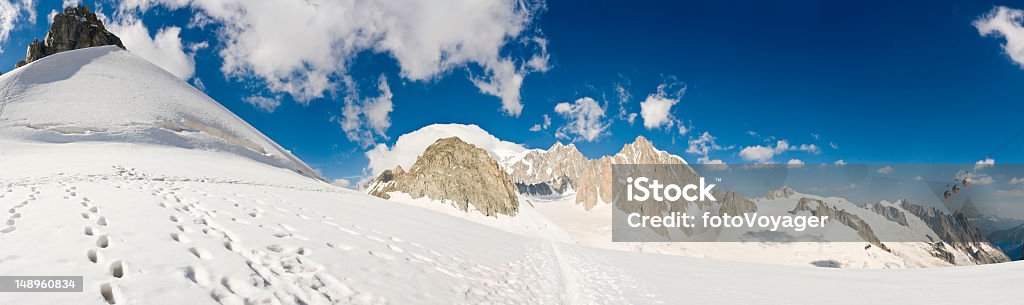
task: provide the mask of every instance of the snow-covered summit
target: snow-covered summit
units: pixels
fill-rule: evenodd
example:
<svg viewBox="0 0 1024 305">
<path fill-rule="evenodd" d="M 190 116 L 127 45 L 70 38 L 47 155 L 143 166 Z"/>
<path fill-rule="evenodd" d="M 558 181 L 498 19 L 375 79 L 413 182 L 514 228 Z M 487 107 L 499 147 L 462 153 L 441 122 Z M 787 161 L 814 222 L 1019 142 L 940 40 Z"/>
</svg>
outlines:
<svg viewBox="0 0 1024 305">
<path fill-rule="evenodd" d="M 310 177 L 317 177 L 314 171 L 294 156 L 199 90 L 155 65 L 115 46 L 105 46 L 63 52 L 40 59 L 0 77 L 0 138 L 38 142 L 64 143 L 90 141 L 141 143 L 230 152 L 278 167 L 290 169 Z"/>
</svg>

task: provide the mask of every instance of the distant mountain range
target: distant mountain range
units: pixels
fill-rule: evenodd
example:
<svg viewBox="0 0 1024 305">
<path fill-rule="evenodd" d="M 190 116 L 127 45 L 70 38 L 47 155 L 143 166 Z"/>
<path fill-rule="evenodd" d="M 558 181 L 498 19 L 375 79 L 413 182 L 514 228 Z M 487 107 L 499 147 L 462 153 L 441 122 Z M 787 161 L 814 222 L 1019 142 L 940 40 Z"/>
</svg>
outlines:
<svg viewBox="0 0 1024 305">
<path fill-rule="evenodd" d="M 449 202 L 463 211 L 477 210 L 487 215 L 500 214 L 514 216 L 515 206 L 521 204 L 510 197 L 531 198 L 569 198 L 579 208 L 576 213 L 585 214 L 612 202 L 612 164 L 677 164 L 689 167 L 684 159 L 658 149 L 644 137 L 639 136 L 631 143 L 627 144 L 616 154 L 593 159 L 586 158 L 573 144 L 565 145 L 557 143 L 548 149 L 533 149 L 481 163 L 477 159 L 493 157 L 480 150 L 470 158 L 461 157 L 471 150 L 441 143 L 455 141 L 449 138 L 440 140 L 423 154 L 408 173 L 399 168 L 382 172 L 368 185 L 367 193 L 387 199 L 390 193 L 397 192 L 409 194 L 414 198 L 426 197 L 438 201 Z M 859 206 L 841 198 L 817 196 L 799 193 L 786 186 L 760 197 L 746 198 L 736 193 L 716 190 L 719 202 L 696 202 L 688 208 L 720 214 L 726 212 L 733 214 L 758 211 L 762 209 L 778 209 L 779 213 L 811 213 L 817 215 L 827 215 L 861 238 L 865 243 L 885 253 L 876 255 L 894 256 L 917 265 L 943 265 L 983 264 L 1009 261 L 1008 257 L 989 242 L 967 217 L 959 213 L 950 214 L 901 199 Z M 648 209 L 643 213 L 660 214 L 667 211 Z M 669 236 L 667 229 L 658 228 L 656 234 Z M 438 156 L 446 156 L 446 162 L 437 162 Z M 458 160 L 474 160 L 469 164 L 460 164 Z M 688 236 L 696 233 L 681 228 Z M 697 179 L 696 173 L 683 179 Z M 632 207 L 620 206 L 615 208 L 626 210 Z M 461 146 L 473 146 L 458 140 Z M 494 201 L 482 198 L 503 198 Z M 444 151 L 438 147 L 451 147 Z M 895 240 L 907 242 L 886 242 Z"/>
</svg>

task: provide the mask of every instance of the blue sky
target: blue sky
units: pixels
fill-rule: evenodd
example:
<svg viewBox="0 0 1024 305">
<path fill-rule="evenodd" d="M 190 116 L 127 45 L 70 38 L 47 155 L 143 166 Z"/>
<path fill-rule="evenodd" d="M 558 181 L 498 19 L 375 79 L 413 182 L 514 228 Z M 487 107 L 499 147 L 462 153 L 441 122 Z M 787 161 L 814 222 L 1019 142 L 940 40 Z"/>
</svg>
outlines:
<svg viewBox="0 0 1024 305">
<path fill-rule="evenodd" d="M 444 65 L 421 60 L 430 47 L 412 45 L 439 33 L 416 30 L 417 23 L 402 29 L 406 35 L 387 42 L 359 36 L 365 45 L 332 49 L 339 41 L 324 38 L 288 0 L 280 2 L 279 17 L 245 21 L 251 32 L 232 31 L 229 8 L 215 7 L 205 1 L 142 0 L 134 7 L 114 2 L 98 2 L 99 10 L 121 32 L 138 23 L 146 35 L 122 35 L 123 40 L 155 46 L 146 56 L 170 58 L 191 83 L 201 82 L 206 93 L 330 178 L 366 176 L 366 152 L 376 143 L 392 145 L 399 136 L 433 123 L 477 124 L 498 138 L 542 149 L 557 141 L 573 142 L 590 157 L 612 154 L 639 134 L 651 139 L 658 147 L 695 162 L 703 155 L 688 153 L 689 142 L 709 131 L 720 149 L 710 149 L 708 159 L 729 163 L 784 162 L 795 158 L 807 163 L 975 163 L 1024 126 L 1019 114 L 1024 113 L 1024 71 L 1004 45 L 1016 32 L 982 36 L 973 23 L 1000 6 L 1024 9 L 1024 3 L 975 1 L 866 2 L 855 5 L 832 1 L 787 1 L 779 4 L 760 1 L 563 1 L 498 4 L 481 9 L 495 14 L 478 27 L 454 26 L 464 49 L 446 54 Z M 49 13 L 63 4 L 58 1 L 23 2 L 0 0 L 23 6 L 7 40 L 0 40 L 0 70 L 10 70 L 32 38 L 45 36 Z M 354 129 L 356 140 L 342 129 L 345 108 L 380 109 L 382 76 L 390 94 L 391 112 L 383 112 L 388 124 L 372 121 L 381 114 L 365 114 Z M 657 97 L 674 102 L 662 124 L 647 129 L 641 114 L 630 125 L 627 114 L 641 112 L 641 103 Z M 518 91 L 506 88 L 487 94 L 479 82 L 508 80 L 497 72 L 506 59 L 523 79 Z M 604 112 L 594 120 L 582 115 L 586 128 L 608 126 L 599 132 L 576 134 L 566 127 L 578 122 L 567 114 L 597 110 Z M 994 156 L 998 163 L 1024 163 L 1024 141 L 1018 141 Z M 245 102 L 254 95 L 281 103 L 270 112 Z M 521 111 L 503 106 L 502 93 L 519 92 Z M 297 37 L 287 30 L 273 31 L 275 27 L 309 27 L 310 36 Z M 772 156 L 755 158 L 740 152 L 758 145 Z M 381 5 L 404 19 L 426 10 L 407 10 Z M 552 121 L 548 129 L 530 131 L 546 114 Z M 589 96 L 600 109 L 572 103 Z M 494 45 L 495 32 L 500 46 L 496 53 L 478 52 Z M 530 59 L 546 59 L 542 67 L 529 65 Z M 225 57 L 225 49 L 249 53 Z M 791 149 L 778 149 L 778 140 L 786 140 Z M 289 66 L 291 57 L 310 61 Z M 174 27 L 181 32 L 164 32 L 163 40 L 157 32 Z M 576 107 L 558 113 L 557 104 Z M 299 92 L 293 84 L 316 87 Z M 631 97 L 622 102 L 617 87 Z M 317 85 L 315 77 L 322 73 L 326 82 Z M 34 24 L 29 19 L 29 10 L 37 14 Z M 689 131 L 680 134 L 680 123 Z"/>
</svg>

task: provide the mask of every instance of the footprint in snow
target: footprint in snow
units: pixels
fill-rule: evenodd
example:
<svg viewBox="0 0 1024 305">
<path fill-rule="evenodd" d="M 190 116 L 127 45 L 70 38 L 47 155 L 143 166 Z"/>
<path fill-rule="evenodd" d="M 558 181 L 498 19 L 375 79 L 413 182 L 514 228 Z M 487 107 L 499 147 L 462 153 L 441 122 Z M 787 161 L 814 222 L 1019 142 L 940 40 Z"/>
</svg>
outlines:
<svg viewBox="0 0 1024 305">
<path fill-rule="evenodd" d="M 370 249 L 369 254 L 384 260 L 390 261 L 395 259 L 396 258 L 392 255 L 387 253 L 384 253 L 379 251 L 371 250 Z"/>
<path fill-rule="evenodd" d="M 97 246 L 101 248 L 105 248 L 109 247 L 110 243 L 110 239 L 108 235 L 102 235 L 98 237 L 96 242 Z"/>
<path fill-rule="evenodd" d="M 197 258 L 205 260 L 212 259 L 212 254 L 208 251 L 202 248 L 190 247 L 189 250 L 190 253 Z"/>
</svg>

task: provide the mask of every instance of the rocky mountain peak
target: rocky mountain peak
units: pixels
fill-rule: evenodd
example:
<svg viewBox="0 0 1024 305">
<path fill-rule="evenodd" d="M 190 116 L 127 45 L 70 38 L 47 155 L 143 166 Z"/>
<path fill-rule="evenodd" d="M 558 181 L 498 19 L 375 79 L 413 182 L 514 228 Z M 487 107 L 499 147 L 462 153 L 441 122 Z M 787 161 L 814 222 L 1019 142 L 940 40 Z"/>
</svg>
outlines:
<svg viewBox="0 0 1024 305">
<path fill-rule="evenodd" d="M 642 136 L 638 135 L 634 140 L 634 141 L 628 144 L 625 144 L 622 150 L 626 150 L 627 148 L 638 149 L 654 149 L 654 145 L 649 140 Z"/>
<path fill-rule="evenodd" d="M 771 200 L 790 198 L 797 193 L 787 185 L 784 186 L 776 190 L 769 191 L 765 196 L 766 199 Z"/>
<path fill-rule="evenodd" d="M 72 50 L 98 46 L 113 45 L 126 49 L 119 38 L 106 30 L 105 26 L 89 8 L 85 6 L 65 8 L 63 12 L 55 15 L 52 24 L 43 41 L 35 40 L 27 47 L 26 58 L 18 62 L 15 69 L 50 55 Z"/>
<path fill-rule="evenodd" d="M 456 136 L 437 140 L 427 148 L 406 173 L 400 166 L 382 173 L 368 187 L 369 194 L 384 198 L 389 198 L 388 192 L 400 192 L 408 194 L 413 198 L 425 197 L 451 203 L 456 207 L 464 211 L 469 211 L 470 207 L 488 216 L 495 216 L 499 214 L 514 216 L 518 211 L 518 199 L 515 186 L 509 176 L 486 151 L 463 141 Z"/>
<path fill-rule="evenodd" d="M 574 151 L 578 152 L 578 150 L 575 144 L 571 143 L 567 145 L 563 144 L 560 142 L 556 142 L 555 144 L 551 146 L 548 150 L 550 152 Z"/>
<path fill-rule="evenodd" d="M 642 136 L 637 136 L 633 142 L 625 145 L 613 158 L 612 163 L 619 164 L 687 164 L 682 158 L 656 148 L 649 140 Z"/>
</svg>

